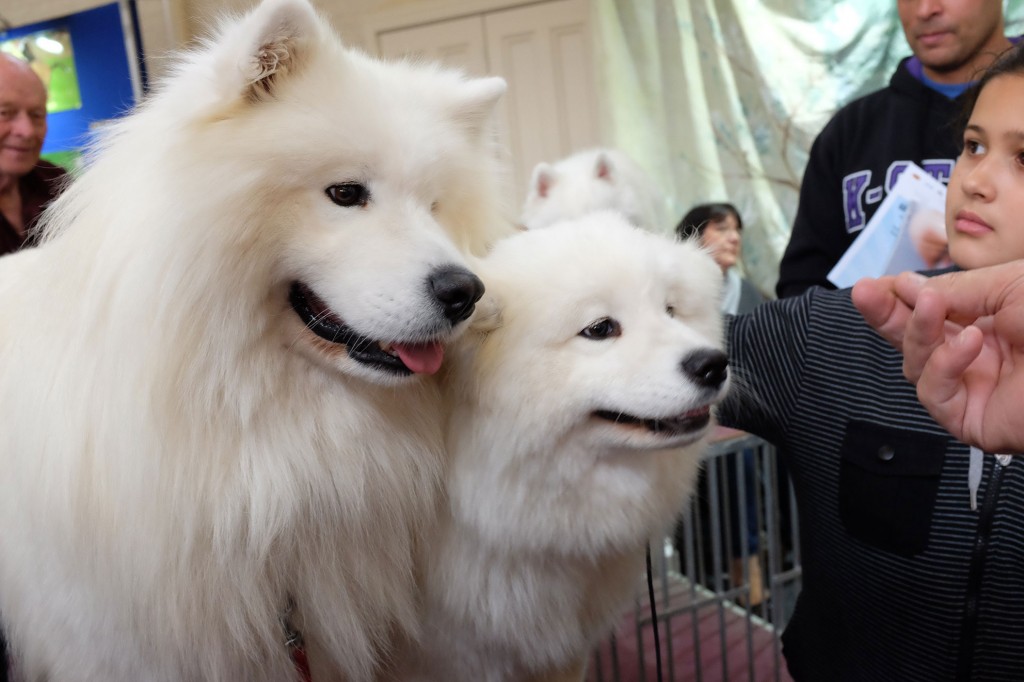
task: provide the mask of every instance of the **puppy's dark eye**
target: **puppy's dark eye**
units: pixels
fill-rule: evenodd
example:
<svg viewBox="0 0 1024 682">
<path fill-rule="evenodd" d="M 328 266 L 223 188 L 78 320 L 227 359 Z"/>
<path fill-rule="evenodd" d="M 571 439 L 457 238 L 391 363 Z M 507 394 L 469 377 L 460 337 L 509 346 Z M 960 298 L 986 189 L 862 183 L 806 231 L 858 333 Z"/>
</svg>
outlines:
<svg viewBox="0 0 1024 682">
<path fill-rule="evenodd" d="M 589 339 L 598 340 L 619 336 L 621 333 L 621 327 L 616 320 L 609 318 L 603 318 L 594 322 L 580 332 L 578 335 Z"/>
<path fill-rule="evenodd" d="M 357 183 L 344 183 L 328 186 L 325 191 L 329 198 L 336 204 L 344 207 L 365 206 L 369 199 L 369 191 L 364 185 Z"/>
<path fill-rule="evenodd" d="M 675 317 L 675 307 L 670 305 L 666 306 L 666 313 L 667 313 L 669 317 Z"/>
</svg>

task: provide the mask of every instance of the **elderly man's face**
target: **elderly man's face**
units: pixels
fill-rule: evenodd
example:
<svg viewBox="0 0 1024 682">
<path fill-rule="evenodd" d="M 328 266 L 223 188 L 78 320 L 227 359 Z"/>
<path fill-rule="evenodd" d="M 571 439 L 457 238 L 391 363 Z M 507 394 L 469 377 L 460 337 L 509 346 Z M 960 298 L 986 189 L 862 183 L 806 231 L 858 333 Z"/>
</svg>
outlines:
<svg viewBox="0 0 1024 682">
<path fill-rule="evenodd" d="M 47 129 L 46 114 L 46 104 L 47 94 L 40 80 L 28 69 L 10 65 L 0 60 L 0 176 L 11 176 L 20 177 L 30 172 L 38 161 Z"/>
</svg>

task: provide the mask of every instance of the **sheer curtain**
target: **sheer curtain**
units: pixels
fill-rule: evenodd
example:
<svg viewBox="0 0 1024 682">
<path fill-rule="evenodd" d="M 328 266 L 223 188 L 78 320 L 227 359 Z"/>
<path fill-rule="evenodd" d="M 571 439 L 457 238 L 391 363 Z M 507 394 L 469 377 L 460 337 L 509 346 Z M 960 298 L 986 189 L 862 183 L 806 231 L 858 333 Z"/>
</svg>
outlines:
<svg viewBox="0 0 1024 682">
<path fill-rule="evenodd" d="M 812 140 L 835 110 L 852 99 L 885 85 L 900 59 L 909 53 L 896 13 L 896 0 L 594 0 L 600 44 L 599 85 L 608 95 L 601 115 L 604 138 L 635 158 L 659 182 L 668 199 L 670 215 L 680 218 L 693 203 L 725 199 L 737 205 L 744 218 L 744 263 L 747 274 L 764 292 L 772 292 L 795 212 L 800 181 Z M 1014 36 L 1024 28 L 1024 0 L 1009 0 L 1006 4 L 1007 32 Z"/>
</svg>

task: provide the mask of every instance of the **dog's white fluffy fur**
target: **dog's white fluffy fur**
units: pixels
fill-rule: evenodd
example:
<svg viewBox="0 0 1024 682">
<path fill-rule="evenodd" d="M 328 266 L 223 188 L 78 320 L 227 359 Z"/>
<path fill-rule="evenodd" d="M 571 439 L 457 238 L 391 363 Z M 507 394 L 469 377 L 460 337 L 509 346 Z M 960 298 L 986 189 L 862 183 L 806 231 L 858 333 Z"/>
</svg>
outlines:
<svg viewBox="0 0 1024 682">
<path fill-rule="evenodd" d="M 624 152 L 615 148 L 594 148 L 576 152 L 555 162 L 540 162 L 533 169 L 527 196 L 521 213 L 520 222 L 525 229 L 541 229 L 568 218 L 578 218 L 592 211 L 605 210 L 616 210 L 634 224 L 657 233 L 669 233 L 673 226 L 666 216 L 666 200 L 654 182 L 640 166 Z"/>
<path fill-rule="evenodd" d="M 450 355 L 448 384 L 453 410 L 447 434 L 452 458 L 449 476 L 449 507 L 425 548 L 425 620 L 421 650 L 405 662 L 399 679 L 504 682 L 554 678 L 581 670 L 593 646 L 609 629 L 640 582 L 646 541 L 666 530 L 679 515 L 692 488 L 713 406 L 723 397 L 729 385 L 718 306 L 722 274 L 712 258 L 696 246 L 644 232 L 613 212 L 598 212 L 502 240 L 478 268 L 488 289 L 468 332 L 457 341 Z"/>
<path fill-rule="evenodd" d="M 310 331 L 326 319 L 396 347 L 433 348 L 451 338 L 457 325 L 440 314 L 428 281 L 434 271 L 464 268 L 463 253 L 480 252 L 504 225 L 484 122 L 505 87 L 500 79 L 473 80 L 427 65 L 386 64 L 345 49 L 304 0 L 269 0 L 189 55 L 153 97 L 103 135 L 83 176 L 75 181 L 47 218 L 43 245 L 0 259 L 0 454 L 0 613 L 16 664 L 24 680 L 275 681 L 296 679 L 279 616 L 294 601 L 291 623 L 305 635 L 315 680 L 369 680 L 385 644 L 415 622 L 413 544 L 433 517 L 443 469 L 442 414 L 436 383 L 355 360 L 345 347 Z M 301 319 L 288 294 L 297 280 L 314 292 L 314 321 Z M 324 190 L 348 187 L 337 202 Z"/>
</svg>

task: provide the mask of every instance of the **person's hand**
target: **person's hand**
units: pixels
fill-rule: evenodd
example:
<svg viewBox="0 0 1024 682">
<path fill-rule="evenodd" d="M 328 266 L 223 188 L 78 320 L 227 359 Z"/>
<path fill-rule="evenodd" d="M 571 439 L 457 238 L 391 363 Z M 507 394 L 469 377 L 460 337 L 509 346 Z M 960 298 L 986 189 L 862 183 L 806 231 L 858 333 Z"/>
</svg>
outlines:
<svg viewBox="0 0 1024 682">
<path fill-rule="evenodd" d="M 944 232 L 938 233 L 931 231 L 925 231 L 920 234 L 919 238 L 915 243 L 916 248 L 927 268 L 935 268 L 944 266 L 949 264 L 948 242 Z"/>
<path fill-rule="evenodd" d="M 944 211 L 939 211 L 932 209 L 926 209 L 913 212 L 907 228 L 911 241 L 927 269 L 942 267 L 950 264 L 948 249 L 948 240 L 946 232 Z"/>
<path fill-rule="evenodd" d="M 926 279 L 913 273 L 856 284 L 854 299 L 866 320 L 904 353 L 904 371 L 908 379 L 917 384 L 918 397 L 935 419 L 955 437 L 991 452 L 1024 452 L 1024 426 L 1020 406 L 1024 404 L 1024 260 L 1007 264 Z"/>
<path fill-rule="evenodd" d="M 902 350 L 902 341 L 906 325 L 913 311 L 912 307 L 896 294 L 896 276 L 885 276 L 876 279 L 866 278 L 859 280 L 853 287 L 851 293 L 853 302 L 867 322 L 897 349 Z"/>
</svg>

